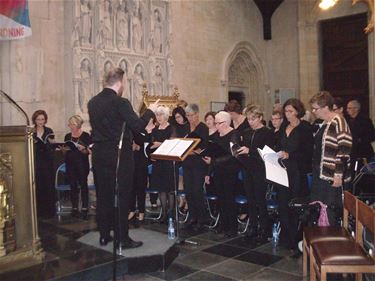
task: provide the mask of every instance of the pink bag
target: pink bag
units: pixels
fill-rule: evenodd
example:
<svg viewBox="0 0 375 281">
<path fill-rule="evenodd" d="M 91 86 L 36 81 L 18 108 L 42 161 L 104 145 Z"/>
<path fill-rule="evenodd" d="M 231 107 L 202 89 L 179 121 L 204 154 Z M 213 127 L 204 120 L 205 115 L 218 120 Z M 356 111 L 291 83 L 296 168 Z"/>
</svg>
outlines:
<svg viewBox="0 0 375 281">
<path fill-rule="evenodd" d="M 325 227 L 330 226 L 329 219 L 328 221 L 327 209 L 327 205 L 323 203 L 320 201 L 315 201 L 310 203 L 310 205 L 312 205 L 318 203 L 320 206 L 320 213 L 318 221 L 318 226 L 321 227 Z"/>
</svg>

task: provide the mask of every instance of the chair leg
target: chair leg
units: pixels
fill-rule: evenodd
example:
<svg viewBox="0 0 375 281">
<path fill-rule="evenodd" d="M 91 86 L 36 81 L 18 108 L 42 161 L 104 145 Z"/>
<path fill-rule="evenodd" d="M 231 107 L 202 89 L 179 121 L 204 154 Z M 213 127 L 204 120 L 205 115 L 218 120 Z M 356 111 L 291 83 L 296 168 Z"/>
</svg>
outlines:
<svg viewBox="0 0 375 281">
<path fill-rule="evenodd" d="M 303 235 L 302 250 L 303 248 L 303 271 L 302 276 L 305 277 L 307 276 L 307 264 L 309 260 L 309 256 L 310 252 L 305 237 L 305 235 Z"/>
<path fill-rule="evenodd" d="M 307 251 L 308 252 L 305 239 L 303 241 L 303 277 L 306 277 L 307 275 L 307 267 L 308 259 L 308 255 Z"/>
<path fill-rule="evenodd" d="M 358 281 L 362 281 L 362 273 L 356 273 L 355 276 L 355 280 Z"/>
<path fill-rule="evenodd" d="M 219 221 L 220 217 L 220 213 L 219 212 L 215 218 L 214 216 L 210 217 L 214 220 L 214 223 L 213 224 L 209 226 L 209 229 L 215 228 L 217 225 Z"/>
<path fill-rule="evenodd" d="M 322 266 L 320 274 L 320 281 L 327 281 L 327 273 L 323 266 Z"/>
<path fill-rule="evenodd" d="M 310 280 L 308 281 L 316 281 L 316 275 L 314 266 L 315 260 L 315 259 L 312 253 L 312 249 L 310 247 Z"/>
</svg>

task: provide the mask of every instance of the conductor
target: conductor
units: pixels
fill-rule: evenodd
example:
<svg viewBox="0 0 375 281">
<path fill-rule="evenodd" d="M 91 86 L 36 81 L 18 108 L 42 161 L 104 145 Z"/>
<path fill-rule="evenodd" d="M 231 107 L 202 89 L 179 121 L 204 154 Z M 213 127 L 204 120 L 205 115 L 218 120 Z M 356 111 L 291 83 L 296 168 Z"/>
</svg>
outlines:
<svg viewBox="0 0 375 281">
<path fill-rule="evenodd" d="M 117 176 L 118 184 L 118 205 L 120 216 L 117 230 L 119 246 L 123 249 L 140 247 L 143 243 L 140 241 L 134 241 L 129 237 L 128 228 L 128 222 L 129 200 L 133 184 L 134 164 L 132 147 L 133 139 L 133 133 L 138 133 L 143 131 L 151 119 L 155 117 L 154 112 L 156 109 L 158 101 L 150 105 L 141 118 L 137 116 L 128 100 L 121 97 L 124 89 L 123 82 L 124 71 L 120 68 L 109 69 L 104 78 L 104 89 L 90 100 L 88 104 L 88 110 L 92 132 L 92 139 L 93 143 L 92 156 L 94 179 L 97 195 L 97 222 L 100 235 L 99 244 L 104 246 L 114 239 L 110 236 L 110 230 L 116 225 L 114 221 L 114 193 L 116 182 L 116 173 L 118 153 L 118 146 L 122 131 L 124 132 Z"/>
</svg>

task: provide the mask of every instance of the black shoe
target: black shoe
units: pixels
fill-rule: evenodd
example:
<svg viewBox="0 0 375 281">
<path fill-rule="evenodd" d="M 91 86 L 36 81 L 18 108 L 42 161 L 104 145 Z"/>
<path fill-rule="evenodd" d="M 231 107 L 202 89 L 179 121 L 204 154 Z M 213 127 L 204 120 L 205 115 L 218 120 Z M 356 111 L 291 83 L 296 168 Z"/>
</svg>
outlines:
<svg viewBox="0 0 375 281">
<path fill-rule="evenodd" d="M 257 239 L 256 237 L 256 242 L 259 244 L 263 244 L 267 242 L 268 242 L 268 240 L 267 235 L 265 231 L 261 229 L 258 234 Z"/>
<path fill-rule="evenodd" d="M 258 236 L 257 229 L 258 228 L 252 227 L 251 226 L 245 234 L 246 238 L 251 239 L 256 238 Z"/>
<path fill-rule="evenodd" d="M 113 241 L 113 237 L 109 236 L 107 237 L 100 237 L 99 242 L 100 245 L 102 246 L 106 246 L 108 243 Z"/>
<path fill-rule="evenodd" d="M 121 248 L 124 249 L 130 249 L 139 247 L 143 245 L 143 242 L 141 241 L 135 241 L 130 238 L 129 237 L 126 241 L 119 243 L 121 244 Z"/>
<path fill-rule="evenodd" d="M 73 209 L 71 213 L 71 216 L 75 218 L 79 218 L 79 213 L 77 209 Z"/>
<path fill-rule="evenodd" d="M 82 210 L 81 215 L 80 214 L 81 219 L 86 220 L 88 220 L 88 211 L 86 210 Z"/>
<path fill-rule="evenodd" d="M 226 231 L 224 235 L 226 238 L 232 238 L 236 236 L 238 234 L 234 231 Z"/>
<path fill-rule="evenodd" d="M 159 219 L 157 220 L 159 224 L 167 224 L 168 223 L 168 219 L 166 215 L 164 215 Z"/>
<path fill-rule="evenodd" d="M 194 226 L 194 230 L 198 232 L 202 231 L 207 227 L 206 224 L 198 223 Z"/>
<path fill-rule="evenodd" d="M 220 224 L 219 224 L 213 229 L 216 234 L 220 234 L 224 232 L 223 226 Z"/>
<path fill-rule="evenodd" d="M 197 220 L 193 219 L 191 219 L 187 221 L 185 225 L 190 226 L 196 225 L 197 224 Z"/>
</svg>

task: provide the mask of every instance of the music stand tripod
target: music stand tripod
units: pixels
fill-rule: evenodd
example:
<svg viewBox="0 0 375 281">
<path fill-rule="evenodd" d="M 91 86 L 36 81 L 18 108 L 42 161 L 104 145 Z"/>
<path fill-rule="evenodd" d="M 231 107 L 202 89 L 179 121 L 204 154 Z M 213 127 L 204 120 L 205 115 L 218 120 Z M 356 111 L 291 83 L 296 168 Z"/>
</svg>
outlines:
<svg viewBox="0 0 375 281">
<path fill-rule="evenodd" d="M 199 138 L 175 138 L 173 139 L 168 139 L 163 142 L 154 153 L 150 154 L 152 158 L 158 160 L 165 160 L 173 162 L 174 186 L 175 204 L 176 226 L 176 243 L 181 244 L 185 242 L 188 243 L 197 245 L 198 243 L 180 238 L 180 228 L 178 216 L 178 204 L 177 200 L 178 190 L 178 182 L 176 174 L 176 161 L 183 162 L 188 156 L 195 148 L 199 144 L 200 140 Z"/>
</svg>

